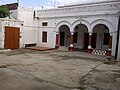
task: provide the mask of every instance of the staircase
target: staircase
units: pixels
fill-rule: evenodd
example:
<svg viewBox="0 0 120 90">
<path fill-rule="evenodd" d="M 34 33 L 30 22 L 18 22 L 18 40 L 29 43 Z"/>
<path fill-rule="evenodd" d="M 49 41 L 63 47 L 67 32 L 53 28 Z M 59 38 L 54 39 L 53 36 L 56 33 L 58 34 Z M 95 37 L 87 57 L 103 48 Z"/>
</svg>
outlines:
<svg viewBox="0 0 120 90">
<path fill-rule="evenodd" d="M 59 46 L 58 50 L 61 51 L 68 51 L 70 49 L 68 47 L 64 46 Z"/>
</svg>

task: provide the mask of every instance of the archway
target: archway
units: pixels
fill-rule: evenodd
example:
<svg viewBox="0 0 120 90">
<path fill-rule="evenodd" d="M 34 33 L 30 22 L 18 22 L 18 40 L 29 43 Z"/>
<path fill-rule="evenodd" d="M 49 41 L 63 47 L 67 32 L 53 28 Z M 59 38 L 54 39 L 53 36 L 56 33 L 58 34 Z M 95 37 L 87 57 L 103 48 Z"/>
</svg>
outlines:
<svg viewBox="0 0 120 90">
<path fill-rule="evenodd" d="M 88 29 L 86 25 L 82 24 L 79 24 L 75 26 L 74 31 L 74 41 L 73 39 L 74 43 L 74 48 L 81 49 L 87 49 L 88 47 L 89 38 Z"/>
<path fill-rule="evenodd" d="M 98 24 L 96 25 L 95 25 L 93 29 L 92 40 L 92 46 L 91 44 L 92 48 L 94 48 L 104 50 L 108 49 L 109 47 L 110 36 L 109 29 L 106 25 L 102 24 Z"/>
<path fill-rule="evenodd" d="M 70 28 L 66 25 L 62 25 L 61 27 L 60 25 L 59 32 L 59 46 L 65 46 L 69 47 L 70 45 Z"/>
</svg>

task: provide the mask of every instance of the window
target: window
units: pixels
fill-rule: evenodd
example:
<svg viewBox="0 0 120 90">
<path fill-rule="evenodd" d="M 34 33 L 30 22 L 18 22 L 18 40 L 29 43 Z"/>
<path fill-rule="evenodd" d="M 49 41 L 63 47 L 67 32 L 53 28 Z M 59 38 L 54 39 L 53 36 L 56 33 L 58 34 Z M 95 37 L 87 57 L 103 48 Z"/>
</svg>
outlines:
<svg viewBox="0 0 120 90">
<path fill-rule="evenodd" d="M 42 32 L 42 42 L 47 42 L 47 32 Z"/>
<path fill-rule="evenodd" d="M 106 45 L 109 45 L 110 35 L 109 33 L 104 33 L 104 43 L 102 44 Z"/>
<path fill-rule="evenodd" d="M 42 26 L 47 26 L 49 24 L 46 22 L 42 22 Z"/>
<path fill-rule="evenodd" d="M 73 36 L 73 42 L 76 43 L 77 43 L 77 39 L 78 33 L 76 31 Z"/>
</svg>

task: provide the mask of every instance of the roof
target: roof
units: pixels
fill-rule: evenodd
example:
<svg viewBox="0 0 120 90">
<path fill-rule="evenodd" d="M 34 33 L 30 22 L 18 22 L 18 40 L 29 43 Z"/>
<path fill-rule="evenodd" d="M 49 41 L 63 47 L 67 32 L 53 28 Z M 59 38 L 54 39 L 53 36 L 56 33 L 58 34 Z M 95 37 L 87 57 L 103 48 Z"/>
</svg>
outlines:
<svg viewBox="0 0 120 90">
<path fill-rule="evenodd" d="M 8 8 L 10 10 L 16 10 L 18 7 L 18 3 L 10 3 L 12 4 L 0 5 L 4 7 L 4 6 Z"/>
<path fill-rule="evenodd" d="M 84 6 L 90 5 L 101 4 L 107 3 L 120 2 L 119 0 L 109 0 L 107 1 L 103 1 L 95 2 L 83 3 L 73 4 L 69 4 L 62 6 L 57 7 L 60 8 L 66 8 L 69 7 L 67 8 L 71 7 Z"/>
</svg>

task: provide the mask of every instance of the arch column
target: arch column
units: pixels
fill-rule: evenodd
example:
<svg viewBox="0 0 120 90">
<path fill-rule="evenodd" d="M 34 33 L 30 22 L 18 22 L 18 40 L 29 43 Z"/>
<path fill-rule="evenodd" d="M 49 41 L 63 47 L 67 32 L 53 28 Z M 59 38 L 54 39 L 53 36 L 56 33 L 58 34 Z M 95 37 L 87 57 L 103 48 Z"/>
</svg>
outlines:
<svg viewBox="0 0 120 90">
<path fill-rule="evenodd" d="M 71 52 L 72 50 L 73 52 L 73 46 L 74 48 L 73 42 L 74 44 L 73 39 L 74 32 L 71 32 L 70 39 L 70 47 L 69 47 Z"/>
<path fill-rule="evenodd" d="M 109 49 L 108 49 L 106 54 L 107 56 L 111 56 L 112 46 L 112 40 L 113 34 L 110 33 L 109 44 Z"/>
<path fill-rule="evenodd" d="M 58 41 L 59 37 L 58 39 L 59 35 L 59 34 L 60 33 L 56 32 L 56 43 L 55 47 L 57 50 L 59 46 L 58 43 L 59 39 Z"/>
<path fill-rule="evenodd" d="M 88 49 L 88 53 L 91 53 L 92 49 L 92 45 L 91 47 L 92 43 L 92 34 L 93 33 L 89 32 L 89 42 Z"/>
<path fill-rule="evenodd" d="M 90 31 L 89 36 L 89 42 L 88 49 L 89 49 L 93 48 L 91 47 L 92 41 L 92 33 Z"/>
<path fill-rule="evenodd" d="M 109 45 L 109 50 L 112 50 L 112 37 L 114 35 L 110 33 Z"/>
</svg>

